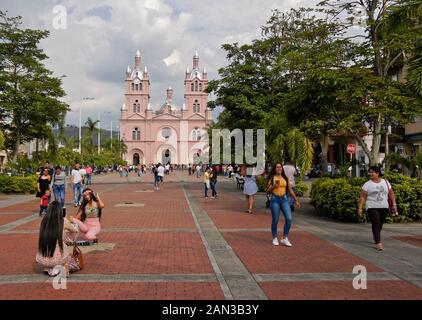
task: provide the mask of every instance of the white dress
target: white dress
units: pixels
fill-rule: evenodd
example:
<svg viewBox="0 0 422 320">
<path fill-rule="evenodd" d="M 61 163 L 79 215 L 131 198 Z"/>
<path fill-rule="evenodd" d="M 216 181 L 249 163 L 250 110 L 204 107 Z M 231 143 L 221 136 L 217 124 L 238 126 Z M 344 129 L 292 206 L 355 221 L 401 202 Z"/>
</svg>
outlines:
<svg viewBox="0 0 422 320">
<path fill-rule="evenodd" d="M 243 194 L 246 195 L 255 195 L 258 191 L 258 187 L 256 183 L 256 176 L 252 175 L 253 176 L 245 176 L 244 179 L 244 185 Z"/>
</svg>

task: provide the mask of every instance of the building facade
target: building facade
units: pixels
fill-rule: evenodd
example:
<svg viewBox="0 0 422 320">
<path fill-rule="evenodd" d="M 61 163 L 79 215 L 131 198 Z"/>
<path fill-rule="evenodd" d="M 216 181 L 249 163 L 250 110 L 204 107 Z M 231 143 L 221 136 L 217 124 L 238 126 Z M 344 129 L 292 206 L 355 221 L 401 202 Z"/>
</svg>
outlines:
<svg viewBox="0 0 422 320">
<path fill-rule="evenodd" d="M 124 160 L 133 165 L 159 163 L 184 164 L 193 163 L 196 156 L 204 151 L 205 146 L 204 138 L 206 134 L 206 128 L 212 123 L 212 110 L 207 108 L 208 94 L 204 91 L 208 81 L 206 68 L 200 69 L 198 52 L 193 57 L 192 68 L 187 68 L 184 81 L 184 105 L 178 109 L 173 102 L 173 90 L 170 85 L 167 89 L 165 102 L 158 111 L 153 110 L 150 103 L 150 76 L 146 66 L 142 69 L 140 50 L 137 50 L 135 57 L 135 65 L 133 70 L 128 66 L 126 73 L 124 99 L 125 101 L 121 109 L 120 128 L 120 136 L 127 147 L 127 152 L 124 156 Z"/>
</svg>

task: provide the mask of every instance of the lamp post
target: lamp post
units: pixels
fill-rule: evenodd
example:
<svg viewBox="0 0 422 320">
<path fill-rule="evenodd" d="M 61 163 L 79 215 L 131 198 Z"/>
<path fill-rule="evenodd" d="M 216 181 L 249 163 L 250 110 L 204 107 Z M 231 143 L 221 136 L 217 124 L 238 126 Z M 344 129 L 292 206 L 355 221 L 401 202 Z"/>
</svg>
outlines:
<svg viewBox="0 0 422 320">
<path fill-rule="evenodd" d="M 112 152 L 113 142 L 112 144 L 113 134 L 113 120 L 111 120 L 110 123 L 110 149 Z"/>
</svg>

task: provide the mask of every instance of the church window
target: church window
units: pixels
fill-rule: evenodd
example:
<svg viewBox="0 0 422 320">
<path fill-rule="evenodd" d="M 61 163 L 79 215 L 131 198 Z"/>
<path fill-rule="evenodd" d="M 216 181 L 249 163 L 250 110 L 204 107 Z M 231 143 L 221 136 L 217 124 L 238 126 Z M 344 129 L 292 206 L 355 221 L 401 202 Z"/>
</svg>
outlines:
<svg viewBox="0 0 422 320">
<path fill-rule="evenodd" d="M 198 90 L 198 81 L 195 81 L 195 90 L 193 91 L 197 92 Z"/>
<path fill-rule="evenodd" d="M 136 127 L 135 130 L 132 131 L 132 140 L 137 140 L 137 141 L 141 140 L 141 134 L 139 128 Z"/>
<path fill-rule="evenodd" d="M 202 83 L 199 83 L 199 91 L 202 92 Z"/>
<path fill-rule="evenodd" d="M 194 85 L 195 84 L 191 83 L 191 90 L 193 93 L 194 89 Z"/>
</svg>

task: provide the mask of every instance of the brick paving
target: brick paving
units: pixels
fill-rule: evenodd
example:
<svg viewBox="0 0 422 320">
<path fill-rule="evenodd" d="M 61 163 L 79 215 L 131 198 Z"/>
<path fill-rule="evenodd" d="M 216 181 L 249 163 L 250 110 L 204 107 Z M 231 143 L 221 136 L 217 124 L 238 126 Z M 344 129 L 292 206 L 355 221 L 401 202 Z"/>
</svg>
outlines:
<svg viewBox="0 0 422 320">
<path fill-rule="evenodd" d="M 395 239 L 409 244 L 417 247 L 422 248 L 422 236 L 398 236 L 396 237 L 392 237 Z"/>
<path fill-rule="evenodd" d="M 245 213 L 246 201 L 234 181 L 221 177 L 217 185 L 219 199 L 204 199 L 202 179 L 179 172 L 173 172 L 170 176 L 166 176 L 163 190 L 154 192 L 150 173 L 139 178 L 132 174 L 128 179 L 114 174 L 95 176 L 92 190 L 99 192 L 106 205 L 102 217 L 102 231 L 99 236 L 100 243 L 111 244 L 112 250 L 88 252 L 85 256 L 86 268 L 68 278 L 67 290 L 54 290 L 50 278 L 42 275 L 41 269 L 34 261 L 38 240 L 39 218 L 0 233 L 0 299 L 158 299 L 162 300 L 255 298 L 285 299 L 422 299 L 422 290 L 418 285 L 422 275 L 412 269 L 403 268 L 414 278 L 412 283 L 392 273 L 369 256 L 325 238 L 323 225 L 320 233 L 303 223 L 296 224 L 296 217 L 289 237 L 294 247 L 272 246 L 270 228 L 271 214 L 263 205 L 263 196 L 257 196 L 256 210 L 254 214 Z M 27 197 L 28 201 L 18 204 L 0 205 L 0 227 L 30 216 L 38 211 L 38 199 Z M 369 275 L 368 290 L 354 290 L 352 286 L 352 268 L 357 265 L 365 265 Z M 420 235 L 404 236 L 396 235 L 391 238 L 413 245 L 415 250 L 420 250 Z M 238 287 L 244 277 L 256 282 L 257 287 L 253 294 Z M 68 188 L 66 198 L 68 214 L 75 215 L 77 209 L 72 206 L 72 191 Z M 293 214 L 306 222 L 312 221 L 299 210 Z M 353 225 L 339 224 L 337 228 L 354 229 Z M 407 265 L 412 262 L 396 260 L 392 263 Z M 133 207 L 132 203 L 139 203 L 143 206 Z M 284 226 L 280 218 L 279 231 Z M 310 206 L 305 203 L 304 208 L 311 210 Z M 373 250 L 372 255 L 380 254 Z"/>
</svg>

